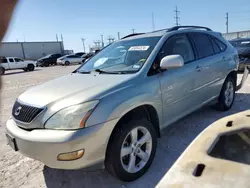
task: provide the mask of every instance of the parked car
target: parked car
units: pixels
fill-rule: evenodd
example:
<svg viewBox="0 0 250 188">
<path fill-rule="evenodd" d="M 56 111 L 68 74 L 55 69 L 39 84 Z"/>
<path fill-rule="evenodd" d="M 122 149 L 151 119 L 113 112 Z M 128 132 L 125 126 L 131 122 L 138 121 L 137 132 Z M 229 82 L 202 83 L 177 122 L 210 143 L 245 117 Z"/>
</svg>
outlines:
<svg viewBox="0 0 250 188">
<path fill-rule="evenodd" d="M 62 57 L 57 59 L 57 63 L 60 65 L 64 65 L 62 66 L 66 65 L 67 66 L 71 64 L 81 64 L 82 62 L 82 58 L 80 56 L 74 55 L 67 55 Z"/>
<path fill-rule="evenodd" d="M 57 63 L 57 58 L 61 57 L 61 54 L 50 54 L 46 56 L 37 60 L 37 65 L 41 67 L 48 67 L 50 65 L 56 65 Z"/>
<path fill-rule="evenodd" d="M 20 58 L 16 57 L 1 57 L 0 62 L 0 75 L 3 75 L 7 70 L 22 69 L 25 71 L 33 71 L 35 69 L 36 65 L 37 64 L 33 61 L 28 60 L 24 60 Z"/>
<path fill-rule="evenodd" d="M 239 39 L 235 39 L 230 41 L 231 44 L 237 49 L 239 56 L 240 62 L 238 70 L 241 71 L 243 71 L 245 66 L 250 66 L 250 38 L 241 38 Z"/>
<path fill-rule="evenodd" d="M 73 55 L 80 56 L 80 57 L 86 54 L 85 52 L 79 52 L 77 53 L 76 53 Z"/>
<path fill-rule="evenodd" d="M 157 145 L 157 138 L 161 136 L 161 131 L 169 125 L 205 105 L 216 104 L 216 108 L 223 111 L 229 110 L 234 102 L 237 77 L 238 53 L 220 34 L 206 27 L 192 26 L 177 26 L 169 29 L 128 37 L 113 43 L 102 50 L 72 73 L 32 88 L 20 95 L 14 105 L 11 119 L 7 120 L 6 131 L 9 144 L 13 149 L 42 162 L 50 167 L 60 169 L 101 168 L 105 167 L 110 173 L 124 181 L 132 181 L 143 175 L 149 168 L 154 158 Z M 122 49 L 122 53 L 113 53 L 118 51 Z"/>
</svg>

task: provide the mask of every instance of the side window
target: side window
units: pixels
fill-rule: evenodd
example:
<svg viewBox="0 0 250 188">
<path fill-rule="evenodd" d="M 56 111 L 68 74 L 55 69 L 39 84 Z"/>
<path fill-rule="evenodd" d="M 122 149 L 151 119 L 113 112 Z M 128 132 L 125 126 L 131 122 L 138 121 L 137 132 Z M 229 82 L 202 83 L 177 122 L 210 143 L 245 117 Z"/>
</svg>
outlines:
<svg viewBox="0 0 250 188">
<path fill-rule="evenodd" d="M 227 47 L 224 43 L 217 39 L 213 37 L 216 43 L 219 47 L 222 52 L 226 50 Z"/>
<path fill-rule="evenodd" d="M 23 60 L 19 58 L 14 58 L 15 62 L 22 62 Z"/>
<path fill-rule="evenodd" d="M 2 58 L 1 59 L 1 63 L 8 63 L 7 59 L 4 57 Z"/>
<path fill-rule="evenodd" d="M 181 35 L 177 35 L 173 36 L 169 39 L 166 42 L 163 46 L 161 50 L 158 55 L 159 56 L 158 59 L 159 61 L 164 57 L 168 55 L 181 55 L 183 58 L 185 63 L 187 63 L 193 60 L 194 60 L 194 56 L 191 44 L 190 44 L 189 40 L 186 35 L 182 34 Z"/>
<path fill-rule="evenodd" d="M 221 52 L 221 50 L 217 44 L 214 38 L 210 36 L 209 36 L 212 46 L 214 50 L 215 55 L 216 54 Z"/>
<path fill-rule="evenodd" d="M 214 54 L 213 48 L 211 43 L 207 35 L 202 33 L 189 33 L 189 35 L 191 39 L 195 45 L 197 52 L 198 53 L 197 56 L 198 59 L 204 58 L 210 56 Z"/>
<path fill-rule="evenodd" d="M 9 62 L 14 62 L 14 59 L 13 58 L 9 58 Z"/>
</svg>

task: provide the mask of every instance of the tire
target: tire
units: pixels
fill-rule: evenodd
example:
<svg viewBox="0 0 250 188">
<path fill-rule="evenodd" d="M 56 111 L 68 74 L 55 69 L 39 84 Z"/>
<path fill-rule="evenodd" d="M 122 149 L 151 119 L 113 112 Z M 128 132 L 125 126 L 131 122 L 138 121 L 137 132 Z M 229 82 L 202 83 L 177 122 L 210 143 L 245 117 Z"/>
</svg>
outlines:
<svg viewBox="0 0 250 188">
<path fill-rule="evenodd" d="M 6 70 L 2 67 L 0 67 L 0 75 L 4 75 L 5 71 Z"/>
<path fill-rule="evenodd" d="M 44 62 L 44 67 L 48 67 L 49 66 L 49 62 L 45 61 L 47 62 Z"/>
<path fill-rule="evenodd" d="M 231 77 L 229 76 L 225 81 L 224 83 L 218 99 L 218 101 L 216 105 L 216 109 L 220 110 L 221 111 L 225 111 L 229 110 L 232 106 L 234 102 L 235 96 L 236 85 L 236 81 Z"/>
<path fill-rule="evenodd" d="M 67 60 L 65 63 L 66 66 L 69 66 L 70 64 L 69 60 L 68 62 Z"/>
<path fill-rule="evenodd" d="M 110 139 L 109 145 L 107 150 L 105 164 L 106 170 L 114 176 L 118 178 L 123 181 L 132 181 L 137 179 L 143 175 L 149 168 L 153 161 L 155 155 L 157 144 L 157 137 L 155 129 L 153 127 L 152 123 L 145 118 L 137 120 L 132 120 L 128 123 L 119 125 L 119 127 L 114 130 Z M 149 141 L 145 142 L 145 144 L 135 146 L 134 144 L 132 147 L 132 135 L 131 137 L 132 132 L 134 133 L 138 133 L 138 141 L 145 135 L 149 135 L 152 137 L 144 137 L 145 138 L 149 138 Z M 132 153 L 127 154 L 122 157 L 122 147 L 127 147 L 132 150 L 126 150 Z M 131 160 L 134 161 L 135 158 L 135 165 L 131 165 L 131 167 L 134 166 L 134 168 L 129 168 Z M 140 155 L 146 156 L 144 161 L 138 156 Z M 144 135 L 143 136 L 143 131 L 148 132 Z M 137 142 L 138 145 L 141 142 Z M 146 146 L 148 152 L 146 152 Z M 148 155 L 142 155 L 146 153 Z M 125 154 L 126 149 L 123 153 Z M 134 129 L 137 128 L 137 131 Z"/>
<path fill-rule="evenodd" d="M 34 71 L 35 67 L 33 64 L 29 64 L 27 67 L 28 70 L 30 71 Z"/>
<path fill-rule="evenodd" d="M 26 72 L 27 70 L 28 72 L 28 68 L 27 68 L 22 69 Z"/>
</svg>

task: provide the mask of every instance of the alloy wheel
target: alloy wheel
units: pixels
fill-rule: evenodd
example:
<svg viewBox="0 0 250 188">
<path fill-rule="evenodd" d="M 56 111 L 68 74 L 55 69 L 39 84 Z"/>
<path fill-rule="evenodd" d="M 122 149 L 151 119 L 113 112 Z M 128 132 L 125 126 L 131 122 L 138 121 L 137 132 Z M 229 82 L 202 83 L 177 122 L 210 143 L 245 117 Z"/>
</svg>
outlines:
<svg viewBox="0 0 250 188">
<path fill-rule="evenodd" d="M 121 163 L 123 167 L 127 172 L 131 173 L 135 173 L 141 170 L 147 163 L 150 157 L 152 150 L 152 137 L 149 131 L 144 127 L 136 127 L 130 131 L 123 142 L 121 149 L 120 156 Z"/>
</svg>

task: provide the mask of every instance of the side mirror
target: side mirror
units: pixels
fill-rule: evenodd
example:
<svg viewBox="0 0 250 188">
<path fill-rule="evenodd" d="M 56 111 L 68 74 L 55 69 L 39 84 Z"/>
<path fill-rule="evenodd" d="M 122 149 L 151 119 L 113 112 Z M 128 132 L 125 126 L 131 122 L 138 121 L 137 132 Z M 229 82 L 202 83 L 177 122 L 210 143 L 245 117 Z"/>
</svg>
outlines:
<svg viewBox="0 0 250 188">
<path fill-rule="evenodd" d="M 184 65 L 184 61 L 182 57 L 183 56 L 177 55 L 167 55 L 169 56 L 165 56 L 161 61 L 160 64 L 160 68 L 163 69 L 173 69 L 182 67 Z"/>
</svg>

